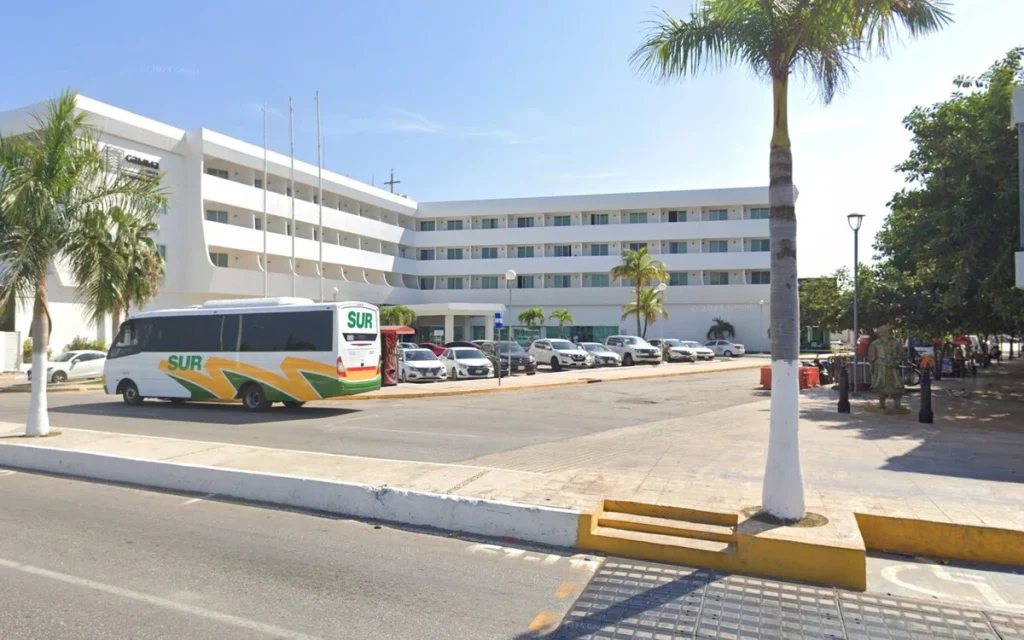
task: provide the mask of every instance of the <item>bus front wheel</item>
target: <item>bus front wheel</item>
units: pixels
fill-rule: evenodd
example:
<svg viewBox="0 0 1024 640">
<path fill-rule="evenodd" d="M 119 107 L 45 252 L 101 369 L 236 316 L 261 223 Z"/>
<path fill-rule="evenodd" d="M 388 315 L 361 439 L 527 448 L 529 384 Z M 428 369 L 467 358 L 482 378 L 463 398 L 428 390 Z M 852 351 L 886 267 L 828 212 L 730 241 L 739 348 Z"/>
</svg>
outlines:
<svg viewBox="0 0 1024 640">
<path fill-rule="evenodd" d="M 241 395 L 244 407 L 249 411 L 258 412 L 264 411 L 268 409 L 270 405 L 266 398 L 265 393 L 260 385 L 256 384 L 247 384 L 241 391 Z"/>
<path fill-rule="evenodd" d="M 125 404 L 133 406 L 142 404 L 143 398 L 139 392 L 137 385 L 133 381 L 129 380 L 123 383 L 121 389 L 122 398 Z"/>
</svg>

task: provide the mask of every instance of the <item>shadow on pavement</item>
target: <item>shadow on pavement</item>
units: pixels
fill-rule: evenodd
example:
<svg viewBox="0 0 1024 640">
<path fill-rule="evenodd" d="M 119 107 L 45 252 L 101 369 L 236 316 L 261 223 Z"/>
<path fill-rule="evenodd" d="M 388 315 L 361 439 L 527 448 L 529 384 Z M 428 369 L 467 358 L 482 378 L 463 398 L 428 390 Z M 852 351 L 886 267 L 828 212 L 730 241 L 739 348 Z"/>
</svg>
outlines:
<svg viewBox="0 0 1024 640">
<path fill-rule="evenodd" d="M 238 425 L 332 418 L 359 412 L 359 409 L 318 407 L 291 408 L 276 406 L 264 412 L 256 413 L 245 410 L 240 403 L 190 403 L 176 404 L 160 401 L 148 401 L 140 406 L 128 406 L 119 402 L 78 404 L 50 407 L 50 413 L 88 415 L 103 415 L 114 421 L 122 418 L 132 420 L 138 419 Z M 75 427 L 70 422 L 67 427 Z"/>
</svg>

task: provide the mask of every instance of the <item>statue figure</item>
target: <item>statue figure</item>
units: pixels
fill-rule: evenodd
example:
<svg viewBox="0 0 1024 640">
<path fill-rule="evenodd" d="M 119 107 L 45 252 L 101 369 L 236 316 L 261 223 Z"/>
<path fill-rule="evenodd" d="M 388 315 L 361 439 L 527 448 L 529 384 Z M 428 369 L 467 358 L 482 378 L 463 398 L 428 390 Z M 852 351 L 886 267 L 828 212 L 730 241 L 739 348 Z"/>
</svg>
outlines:
<svg viewBox="0 0 1024 640">
<path fill-rule="evenodd" d="M 886 406 L 886 398 L 893 398 L 895 410 L 901 409 L 901 400 L 905 390 L 900 373 L 900 367 L 902 347 L 899 342 L 892 337 L 892 330 L 890 326 L 886 325 L 878 329 L 879 338 L 873 341 L 869 346 L 868 355 L 872 376 L 872 390 L 879 395 L 879 407 L 884 410 Z"/>
</svg>

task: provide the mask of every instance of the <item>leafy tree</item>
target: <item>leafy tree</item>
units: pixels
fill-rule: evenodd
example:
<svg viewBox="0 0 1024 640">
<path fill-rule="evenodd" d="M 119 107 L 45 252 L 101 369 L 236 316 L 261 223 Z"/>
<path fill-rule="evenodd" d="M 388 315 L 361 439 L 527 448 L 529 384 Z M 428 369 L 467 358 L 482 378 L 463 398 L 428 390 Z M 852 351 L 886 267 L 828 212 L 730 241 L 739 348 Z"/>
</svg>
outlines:
<svg viewBox="0 0 1024 640">
<path fill-rule="evenodd" d="M 574 319 L 571 313 L 566 309 L 559 309 L 551 312 L 549 319 L 557 321 L 559 329 L 563 328 L 567 325 L 571 325 L 574 323 Z"/>
<path fill-rule="evenodd" d="M 640 290 L 633 290 L 638 299 L 623 306 L 622 320 L 634 315 L 638 322 L 638 334 L 645 339 L 648 326 L 656 323 L 659 316 L 666 318 L 670 317 L 664 306 L 660 292 L 653 288 L 647 288 Z"/>
<path fill-rule="evenodd" d="M 730 339 L 735 337 L 735 327 L 730 323 L 718 317 L 713 319 L 713 323 L 706 335 L 708 340 Z"/>
<path fill-rule="evenodd" d="M 546 319 L 545 313 L 541 307 L 534 307 L 525 310 L 518 315 L 518 319 L 520 323 L 532 329 L 537 327 L 544 323 Z"/>
<path fill-rule="evenodd" d="M 631 58 L 637 69 L 664 80 L 702 73 L 707 66 L 739 65 L 771 82 L 773 94 L 773 126 L 770 155 L 771 332 L 773 367 L 771 424 L 768 459 L 762 499 L 764 511 L 784 521 L 804 518 L 804 500 L 798 448 L 799 390 L 796 369 L 799 365 L 799 328 L 797 282 L 795 196 L 793 188 L 793 167 L 788 122 L 788 86 L 792 73 L 800 72 L 816 85 L 825 104 L 847 85 L 854 63 L 874 52 L 885 54 L 901 23 L 914 36 L 940 29 L 949 19 L 945 0 L 701 0 L 687 19 L 678 19 L 663 11 L 654 22 L 647 39 L 634 52 Z"/>
<path fill-rule="evenodd" d="M 642 307 L 641 298 L 651 282 L 656 281 L 667 281 L 668 277 L 665 263 L 652 257 L 645 246 L 637 250 L 627 250 L 622 253 L 621 262 L 609 272 L 613 280 L 627 280 L 632 281 L 635 287 L 633 291 L 634 301 L 624 306 L 623 320 L 629 315 L 636 315 L 637 329 L 637 335 L 643 335 L 641 324 L 641 315 L 630 313 L 625 313 L 628 308 L 636 309 Z"/>
<path fill-rule="evenodd" d="M 32 301 L 32 391 L 26 425 L 26 436 L 43 436 L 49 432 L 45 376 L 51 321 L 48 302 L 47 273 L 49 266 L 57 262 L 68 264 L 72 273 L 81 272 L 78 252 L 73 250 L 85 235 L 84 224 L 96 211 L 107 212 L 116 209 L 133 212 L 146 212 L 162 205 L 164 196 L 157 182 L 120 167 L 109 166 L 84 113 L 76 113 L 76 93 L 68 91 L 47 105 L 45 113 L 36 115 L 34 129 L 23 135 L 8 137 L 0 136 L 0 265 L 0 310 L 9 311 L 16 305 Z M 78 292 L 94 316 L 98 306 L 108 301 L 99 300 L 87 286 Z"/>
<path fill-rule="evenodd" d="M 954 91 L 948 99 L 928 107 L 917 107 L 903 121 L 913 137 L 913 151 L 897 168 L 909 182 L 890 202 L 891 211 L 877 237 L 875 246 L 886 274 L 897 274 L 919 292 L 913 305 L 903 311 L 911 324 L 935 336 L 951 333 L 1019 333 L 1024 326 L 1024 292 L 1015 289 L 1014 259 L 1019 221 L 1019 175 L 1017 134 L 1009 124 L 1013 86 L 1024 81 L 1022 62 L 1023 49 L 1014 49 L 979 77 L 957 77 Z"/>
<path fill-rule="evenodd" d="M 383 306 L 380 310 L 380 325 L 403 325 L 410 326 L 415 322 L 418 316 L 414 310 L 404 305 Z"/>
</svg>

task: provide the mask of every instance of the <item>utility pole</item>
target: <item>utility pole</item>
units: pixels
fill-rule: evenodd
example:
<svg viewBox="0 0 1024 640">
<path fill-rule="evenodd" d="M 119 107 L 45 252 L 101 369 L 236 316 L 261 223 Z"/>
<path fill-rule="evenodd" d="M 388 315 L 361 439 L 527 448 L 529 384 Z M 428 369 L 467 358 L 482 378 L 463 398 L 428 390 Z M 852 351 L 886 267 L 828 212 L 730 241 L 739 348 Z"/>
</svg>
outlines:
<svg viewBox="0 0 1024 640">
<path fill-rule="evenodd" d="M 383 183 L 389 186 L 392 194 L 394 193 L 394 187 L 396 184 L 400 184 L 401 181 L 395 180 L 394 175 L 394 170 L 393 167 L 390 171 L 390 180 Z"/>
</svg>

